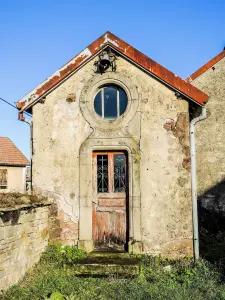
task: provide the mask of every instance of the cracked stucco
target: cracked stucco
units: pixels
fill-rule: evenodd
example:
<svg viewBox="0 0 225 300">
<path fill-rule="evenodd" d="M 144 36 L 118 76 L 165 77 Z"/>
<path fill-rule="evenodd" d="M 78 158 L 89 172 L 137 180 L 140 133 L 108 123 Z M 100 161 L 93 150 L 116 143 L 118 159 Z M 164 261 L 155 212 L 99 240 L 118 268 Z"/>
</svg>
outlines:
<svg viewBox="0 0 225 300">
<path fill-rule="evenodd" d="M 177 256 L 192 253 L 192 227 L 190 185 L 190 173 L 182 165 L 185 155 L 178 137 L 164 129 L 166 119 L 172 119 L 176 122 L 180 114 L 188 115 L 188 103 L 184 100 L 175 98 L 174 92 L 119 56 L 117 62 L 117 72 L 129 78 L 138 91 L 139 105 L 136 113 L 130 122 L 124 126 L 129 127 L 129 132 L 132 137 L 130 141 L 139 147 L 137 158 L 138 168 L 133 171 L 134 180 L 139 177 L 140 181 L 140 191 L 141 199 L 139 203 L 141 213 L 140 218 L 141 238 L 145 252 Z M 59 210 L 64 211 L 69 220 L 79 222 L 79 176 L 80 146 L 93 133 L 93 129 L 84 118 L 80 109 L 80 96 L 86 82 L 95 75 L 93 71 L 93 59 L 48 95 L 44 104 L 39 103 L 33 107 L 34 133 L 33 182 L 36 191 L 50 195 L 53 199 L 56 194 Z M 71 102 L 66 101 L 69 94 L 73 94 L 75 101 Z M 188 137 L 188 123 L 185 129 Z M 109 137 L 113 143 L 114 136 Z M 121 132 L 121 137 L 124 129 L 120 128 Z M 101 141 L 104 149 L 104 140 Z"/>
</svg>

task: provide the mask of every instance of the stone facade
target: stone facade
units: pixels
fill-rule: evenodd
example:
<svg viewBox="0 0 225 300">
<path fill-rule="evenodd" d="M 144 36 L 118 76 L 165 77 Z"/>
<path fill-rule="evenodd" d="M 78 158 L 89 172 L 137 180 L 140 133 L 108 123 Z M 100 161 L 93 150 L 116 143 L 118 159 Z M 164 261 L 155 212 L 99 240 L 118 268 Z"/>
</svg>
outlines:
<svg viewBox="0 0 225 300">
<path fill-rule="evenodd" d="M 129 174 L 129 251 L 135 253 L 145 252 L 170 256 L 177 256 L 192 255 L 192 215 L 191 200 L 189 144 L 189 102 L 181 98 L 177 99 L 175 92 L 120 56 L 117 56 L 117 72 L 107 72 L 101 75 L 94 72 L 93 59 L 48 94 L 44 102 L 33 105 L 33 181 L 34 193 L 43 194 L 54 201 L 57 208 L 53 213 L 54 231 L 51 238 L 66 244 L 77 244 L 87 250 L 93 249 L 92 232 L 92 180 L 91 155 L 94 150 L 126 150 L 128 154 Z M 111 83 L 116 84 L 124 89 L 128 97 L 128 107 L 124 115 L 114 121 L 99 120 L 96 116 L 93 106 L 93 96 L 96 89 L 102 85 Z"/>
<path fill-rule="evenodd" d="M 225 76 L 225 58 L 216 63 L 213 67 L 209 69 L 190 83 L 205 92 L 209 95 L 209 100 L 206 106 L 207 112 L 207 118 L 203 121 L 197 124 L 196 129 L 196 144 L 197 166 L 198 194 L 203 206 L 205 207 L 217 209 L 219 211 L 224 211 L 225 207 L 225 185 L 224 181 L 225 175 L 225 145 L 224 141 L 225 133 L 225 86 L 224 82 Z"/>
<path fill-rule="evenodd" d="M 42 253 L 45 249 L 48 243 L 49 231 L 48 218 L 49 210 L 48 206 L 41 206 L 43 207 L 29 208 L 20 208 L 22 209 L 8 211 L 4 210 L 4 214 L 0 214 L 0 290 L 6 289 L 10 286 L 17 283 L 34 264 L 38 262 Z"/>
</svg>

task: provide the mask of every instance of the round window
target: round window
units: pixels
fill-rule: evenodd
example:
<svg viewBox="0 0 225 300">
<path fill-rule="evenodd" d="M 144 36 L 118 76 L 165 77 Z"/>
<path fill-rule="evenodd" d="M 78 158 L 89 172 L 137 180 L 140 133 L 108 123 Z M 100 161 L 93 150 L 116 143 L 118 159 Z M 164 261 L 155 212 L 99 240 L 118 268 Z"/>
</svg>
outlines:
<svg viewBox="0 0 225 300">
<path fill-rule="evenodd" d="M 106 85 L 108 86 L 105 86 L 100 89 L 95 97 L 94 102 L 94 108 L 96 113 L 101 117 L 107 120 L 113 120 L 117 118 L 123 114 L 127 108 L 128 100 L 127 96 L 123 89 L 117 86 L 110 85 Z"/>
</svg>

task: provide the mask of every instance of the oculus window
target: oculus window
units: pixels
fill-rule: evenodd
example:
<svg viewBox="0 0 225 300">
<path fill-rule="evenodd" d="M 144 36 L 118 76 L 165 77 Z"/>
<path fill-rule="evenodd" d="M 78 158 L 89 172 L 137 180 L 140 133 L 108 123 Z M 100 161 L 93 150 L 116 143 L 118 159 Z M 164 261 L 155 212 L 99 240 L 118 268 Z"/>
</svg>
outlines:
<svg viewBox="0 0 225 300">
<path fill-rule="evenodd" d="M 123 89 L 117 86 L 109 85 L 108 85 L 101 88 L 96 95 L 94 101 L 94 107 L 95 111 L 98 115 L 104 119 L 109 120 L 114 120 L 120 116 L 124 113 L 127 107 L 128 101 L 127 95 Z"/>
</svg>

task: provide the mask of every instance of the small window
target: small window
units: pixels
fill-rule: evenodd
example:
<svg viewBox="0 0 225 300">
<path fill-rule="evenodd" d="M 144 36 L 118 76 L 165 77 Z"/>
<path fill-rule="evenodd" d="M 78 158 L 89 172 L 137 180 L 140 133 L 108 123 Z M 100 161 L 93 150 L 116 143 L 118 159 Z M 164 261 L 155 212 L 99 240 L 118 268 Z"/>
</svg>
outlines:
<svg viewBox="0 0 225 300">
<path fill-rule="evenodd" d="M 0 169 L 0 189 L 7 189 L 7 180 L 8 170 L 6 169 Z"/>
<path fill-rule="evenodd" d="M 101 117 L 107 120 L 113 120 L 117 118 L 123 114 L 127 108 L 128 100 L 127 96 L 123 89 L 119 87 L 111 85 L 109 85 L 100 89 L 96 96 L 95 95 L 94 104 L 94 108 L 96 113 Z"/>
</svg>

